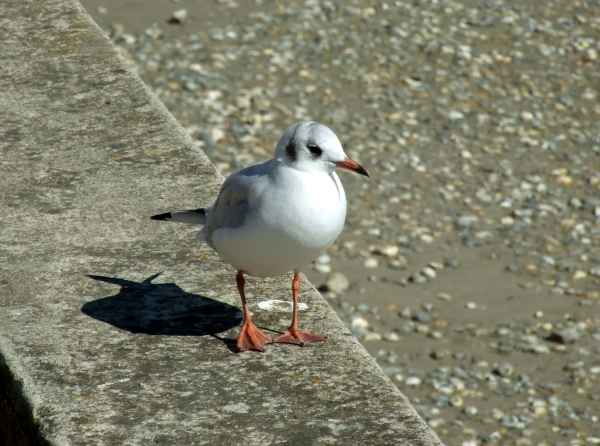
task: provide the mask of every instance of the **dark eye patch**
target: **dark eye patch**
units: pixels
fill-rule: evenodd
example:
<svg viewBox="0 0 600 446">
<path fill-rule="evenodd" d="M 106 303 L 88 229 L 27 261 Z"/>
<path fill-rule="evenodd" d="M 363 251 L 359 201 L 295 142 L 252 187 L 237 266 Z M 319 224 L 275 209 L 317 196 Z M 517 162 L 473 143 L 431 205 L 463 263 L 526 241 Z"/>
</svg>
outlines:
<svg viewBox="0 0 600 446">
<path fill-rule="evenodd" d="M 320 157 L 322 155 L 323 151 L 319 146 L 313 143 L 307 143 L 306 147 L 311 153 L 313 155 L 316 157 Z"/>
</svg>

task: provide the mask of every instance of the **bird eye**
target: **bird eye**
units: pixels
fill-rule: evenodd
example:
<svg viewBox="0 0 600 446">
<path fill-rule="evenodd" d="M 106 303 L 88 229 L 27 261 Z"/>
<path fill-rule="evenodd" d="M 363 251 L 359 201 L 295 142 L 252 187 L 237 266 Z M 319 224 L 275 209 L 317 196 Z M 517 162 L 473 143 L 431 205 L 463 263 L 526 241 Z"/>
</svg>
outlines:
<svg viewBox="0 0 600 446">
<path fill-rule="evenodd" d="M 320 147 L 313 143 L 308 143 L 306 147 L 307 147 L 310 152 L 317 157 L 319 157 L 323 152 L 323 151 Z"/>
</svg>

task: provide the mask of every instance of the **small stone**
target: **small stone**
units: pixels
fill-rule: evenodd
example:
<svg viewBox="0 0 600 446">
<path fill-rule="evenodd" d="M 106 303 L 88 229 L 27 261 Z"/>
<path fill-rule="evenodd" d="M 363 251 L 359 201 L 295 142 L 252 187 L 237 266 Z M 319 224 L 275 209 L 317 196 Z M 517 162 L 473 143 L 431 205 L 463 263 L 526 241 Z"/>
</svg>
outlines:
<svg viewBox="0 0 600 446">
<path fill-rule="evenodd" d="M 210 132 L 210 138 L 211 136 L 213 143 L 217 143 L 225 138 L 226 134 L 225 133 L 222 129 L 218 128 L 212 128 Z"/>
<path fill-rule="evenodd" d="M 509 216 L 506 216 L 501 218 L 500 223 L 505 226 L 509 226 L 513 224 L 514 223 L 514 219 L 513 218 Z"/>
<path fill-rule="evenodd" d="M 447 114 L 448 118 L 452 120 L 461 120 L 465 118 L 464 114 L 459 111 L 454 110 L 450 110 Z"/>
<path fill-rule="evenodd" d="M 439 299 L 445 301 L 450 301 L 452 300 L 452 296 L 449 293 L 441 292 L 436 295 L 436 297 Z"/>
<path fill-rule="evenodd" d="M 368 312 L 370 308 L 368 304 L 364 303 L 361 303 L 357 305 L 357 311 L 362 313 L 366 313 Z"/>
<path fill-rule="evenodd" d="M 542 416 L 546 414 L 547 412 L 546 403 L 547 402 L 541 399 L 536 399 L 532 401 L 532 407 L 533 413 L 537 416 Z"/>
<path fill-rule="evenodd" d="M 425 276 L 430 279 L 433 279 L 437 277 L 437 273 L 436 272 L 433 268 L 429 267 L 425 267 L 422 271 L 421 273 Z"/>
<path fill-rule="evenodd" d="M 383 335 L 383 339 L 386 341 L 391 342 L 396 342 L 400 341 L 401 338 L 400 337 L 397 333 L 393 332 L 388 332 Z"/>
<path fill-rule="evenodd" d="M 358 327 L 366 329 L 369 328 L 370 324 L 367 320 L 360 316 L 354 316 L 352 320 L 351 325 L 354 327 Z"/>
<path fill-rule="evenodd" d="M 584 361 L 583 360 L 580 360 L 572 362 L 568 363 L 565 367 L 565 370 L 575 370 L 582 369 L 585 365 Z"/>
<path fill-rule="evenodd" d="M 503 377 L 507 377 L 512 375 L 514 371 L 514 367 L 509 363 L 505 362 L 501 362 L 496 368 L 495 371 L 498 375 Z"/>
<path fill-rule="evenodd" d="M 587 273 L 585 271 L 581 270 L 576 270 L 572 277 L 574 281 L 575 280 L 579 280 L 583 279 L 587 277 Z"/>
<path fill-rule="evenodd" d="M 552 331 L 549 337 L 549 340 L 563 344 L 570 344 L 574 343 L 580 339 L 583 335 L 583 333 L 579 331 L 574 328 L 564 328 L 566 329 Z"/>
<path fill-rule="evenodd" d="M 409 386 L 415 387 L 420 385 L 422 381 L 421 378 L 420 378 L 416 376 L 410 376 L 405 379 L 405 384 Z"/>
<path fill-rule="evenodd" d="M 401 287 L 406 287 L 408 283 L 408 281 L 404 278 L 399 278 L 401 279 L 394 280 L 392 283 L 396 285 L 403 286 Z"/>
<path fill-rule="evenodd" d="M 404 318 L 408 318 L 407 319 L 411 317 L 412 313 L 409 307 L 405 307 L 400 313 L 399 311 L 399 315 Z"/>
<path fill-rule="evenodd" d="M 506 267 L 507 271 L 512 272 L 510 273 L 515 273 L 519 271 L 519 267 L 517 264 L 513 263 L 509 263 Z"/>
<path fill-rule="evenodd" d="M 489 363 L 478 355 L 474 355 L 472 358 L 472 363 L 479 367 L 486 368 L 488 367 Z"/>
<path fill-rule="evenodd" d="M 421 308 L 429 313 L 432 313 L 434 310 L 435 306 L 431 303 L 423 303 L 421 306 Z"/>
<path fill-rule="evenodd" d="M 327 291 L 322 293 L 323 297 L 327 299 L 335 299 L 338 297 L 337 294 L 331 291 Z"/>
<path fill-rule="evenodd" d="M 416 273 L 412 275 L 411 274 L 410 281 L 416 284 L 419 284 L 424 283 L 427 281 L 426 277 L 421 274 L 417 273 Z"/>
<path fill-rule="evenodd" d="M 366 259 L 365 260 L 363 263 L 363 267 L 368 268 L 377 268 L 379 264 L 377 259 L 371 257 Z"/>
<path fill-rule="evenodd" d="M 533 282 L 521 282 L 523 283 L 519 283 L 519 287 L 524 288 L 522 289 L 529 290 L 534 289 L 537 285 L 537 283 Z"/>
<path fill-rule="evenodd" d="M 543 344 L 534 344 L 528 346 L 527 351 L 538 354 L 549 354 L 550 350 L 547 345 Z"/>
<path fill-rule="evenodd" d="M 520 115 L 522 120 L 527 121 L 531 121 L 534 117 L 533 113 L 532 113 L 528 111 L 522 111 Z"/>
<path fill-rule="evenodd" d="M 444 261 L 444 266 L 446 267 L 450 267 L 455 269 L 459 268 L 460 264 L 457 260 L 450 258 L 445 258 Z"/>
<path fill-rule="evenodd" d="M 395 270 L 404 270 L 406 269 L 405 262 L 399 259 L 391 258 L 393 259 L 389 259 L 388 263 L 388 267 Z"/>
<path fill-rule="evenodd" d="M 434 237 L 428 234 L 422 234 L 419 239 L 425 243 L 430 244 L 434 241 Z"/>
<path fill-rule="evenodd" d="M 136 37 L 130 34 L 126 33 L 123 33 L 121 37 L 126 44 L 131 46 L 135 44 L 137 39 L 136 38 Z M 107 104 L 109 103 L 108 101 Z"/>
<path fill-rule="evenodd" d="M 571 184 L 573 180 L 571 179 L 573 178 L 567 175 L 561 175 L 557 177 L 556 182 L 560 185 L 567 186 Z"/>
<path fill-rule="evenodd" d="M 356 306 L 356 311 L 360 312 L 361 313 L 366 313 L 369 311 L 369 307 L 368 305 L 364 303 L 361 303 Z"/>
<path fill-rule="evenodd" d="M 448 395 L 443 394 L 436 396 L 434 399 L 434 404 L 439 407 L 446 407 L 450 405 L 450 399 Z"/>
<path fill-rule="evenodd" d="M 316 271 L 323 274 L 327 274 L 331 273 L 331 266 L 326 264 L 315 264 L 314 267 L 315 271 Z"/>
<path fill-rule="evenodd" d="M 462 407 L 464 403 L 463 398 L 459 395 L 454 395 L 452 396 L 451 396 L 449 401 L 451 406 L 456 407 Z"/>
<path fill-rule="evenodd" d="M 350 303 L 345 301 L 341 301 L 340 303 L 339 301 L 339 307 L 347 313 L 349 313 L 351 310 L 351 305 Z"/>
<path fill-rule="evenodd" d="M 428 324 L 432 321 L 432 317 L 431 316 L 428 312 L 420 311 L 414 315 L 413 319 L 418 322 L 426 324 Z"/>
<path fill-rule="evenodd" d="M 555 259 L 549 256 L 545 255 L 541 256 L 542 261 L 547 264 L 552 266 L 556 265 L 556 263 Z"/>
<path fill-rule="evenodd" d="M 372 341 L 379 341 L 382 339 L 382 335 L 380 333 L 374 332 L 369 332 L 364 336 L 363 341 L 367 342 Z"/>
<path fill-rule="evenodd" d="M 177 10 L 172 13 L 168 21 L 168 23 L 175 24 L 183 24 L 186 20 L 188 16 L 188 12 L 187 10 L 182 8 L 182 9 Z"/>
<path fill-rule="evenodd" d="M 478 414 L 478 409 L 474 406 L 467 406 L 463 409 L 463 413 L 468 414 L 466 415 L 474 416 Z"/>
<path fill-rule="evenodd" d="M 600 299 L 600 292 L 598 291 L 586 291 L 581 293 L 581 295 L 587 299 Z"/>
<path fill-rule="evenodd" d="M 468 309 L 475 309 L 477 308 L 477 304 L 474 302 L 468 302 L 465 304 L 465 308 Z"/>
<path fill-rule="evenodd" d="M 492 418 L 498 421 L 502 420 L 505 415 L 503 411 L 501 409 L 497 408 L 493 408 L 492 411 Z"/>
<path fill-rule="evenodd" d="M 419 323 L 414 326 L 414 328 L 415 332 L 423 334 L 428 334 L 430 330 L 429 326 L 427 324 Z"/>
<path fill-rule="evenodd" d="M 450 355 L 450 351 L 446 349 L 436 349 L 430 353 L 430 357 L 433 359 L 438 360 L 448 357 Z"/>
<path fill-rule="evenodd" d="M 464 215 L 459 217 L 456 221 L 457 226 L 461 227 L 466 228 L 472 227 L 477 221 L 478 220 L 477 216 L 471 215 Z"/>
<path fill-rule="evenodd" d="M 339 272 L 334 272 L 329 276 L 325 282 L 319 289 L 325 291 L 332 291 L 337 294 L 340 294 L 348 290 L 350 284 L 349 281 L 345 275 Z"/>
<path fill-rule="evenodd" d="M 433 338 L 434 339 L 442 339 L 443 337 L 443 333 L 437 330 L 435 330 L 428 333 L 429 337 Z"/>
<path fill-rule="evenodd" d="M 331 258 L 329 255 L 325 254 L 323 254 L 316 258 L 314 262 L 317 264 L 329 264 L 331 260 Z"/>
<path fill-rule="evenodd" d="M 398 246 L 392 245 L 385 245 L 381 246 L 375 246 L 371 247 L 370 251 L 376 254 L 377 254 L 389 257 L 394 257 L 398 255 L 399 250 Z"/>
<path fill-rule="evenodd" d="M 444 418 L 438 417 L 439 418 L 429 419 L 427 422 L 427 423 L 432 429 L 436 430 L 440 427 L 445 424 L 446 420 L 445 422 Z"/>
<path fill-rule="evenodd" d="M 392 377 L 403 372 L 403 368 L 398 366 L 384 366 L 386 367 L 382 367 L 382 368 L 384 372 L 388 377 Z M 378 354 L 378 356 L 382 356 L 386 354 L 386 350 L 380 350 Z"/>
</svg>

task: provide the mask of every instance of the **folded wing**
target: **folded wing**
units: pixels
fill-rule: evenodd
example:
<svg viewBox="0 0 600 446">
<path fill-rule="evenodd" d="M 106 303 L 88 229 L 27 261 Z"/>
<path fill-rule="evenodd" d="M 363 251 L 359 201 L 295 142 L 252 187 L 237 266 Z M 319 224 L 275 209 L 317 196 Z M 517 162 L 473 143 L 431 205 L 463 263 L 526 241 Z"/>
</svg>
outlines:
<svg viewBox="0 0 600 446">
<path fill-rule="evenodd" d="M 268 175 L 268 166 L 271 161 L 243 169 L 227 178 L 222 187 L 209 215 L 205 226 L 202 233 L 207 243 L 211 244 L 212 234 L 216 231 L 223 228 L 235 228 L 243 225 L 248 214 L 251 210 L 254 202 L 264 189 L 269 180 Z"/>
</svg>

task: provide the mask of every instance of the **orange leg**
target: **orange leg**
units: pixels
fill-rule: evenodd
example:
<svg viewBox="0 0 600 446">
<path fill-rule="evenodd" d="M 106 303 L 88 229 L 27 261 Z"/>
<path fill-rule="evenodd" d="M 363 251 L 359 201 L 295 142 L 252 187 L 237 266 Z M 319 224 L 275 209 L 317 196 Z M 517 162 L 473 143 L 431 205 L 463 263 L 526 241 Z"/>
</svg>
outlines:
<svg viewBox="0 0 600 446">
<path fill-rule="evenodd" d="M 253 323 L 251 316 L 246 303 L 244 288 L 245 284 L 245 280 L 243 276 L 243 270 L 239 270 L 236 276 L 236 280 L 242 303 L 244 316 L 243 324 L 237 340 L 237 347 L 239 352 L 242 352 L 252 350 L 263 351 L 264 344 L 273 343 L 272 339 L 259 330 Z"/>
<path fill-rule="evenodd" d="M 289 343 L 303 346 L 309 343 L 326 340 L 325 336 L 300 331 L 298 330 L 297 315 L 298 294 L 300 290 L 300 274 L 295 274 L 293 280 L 292 285 L 293 307 L 292 323 L 287 333 L 276 338 L 274 342 L 279 343 Z"/>
</svg>

